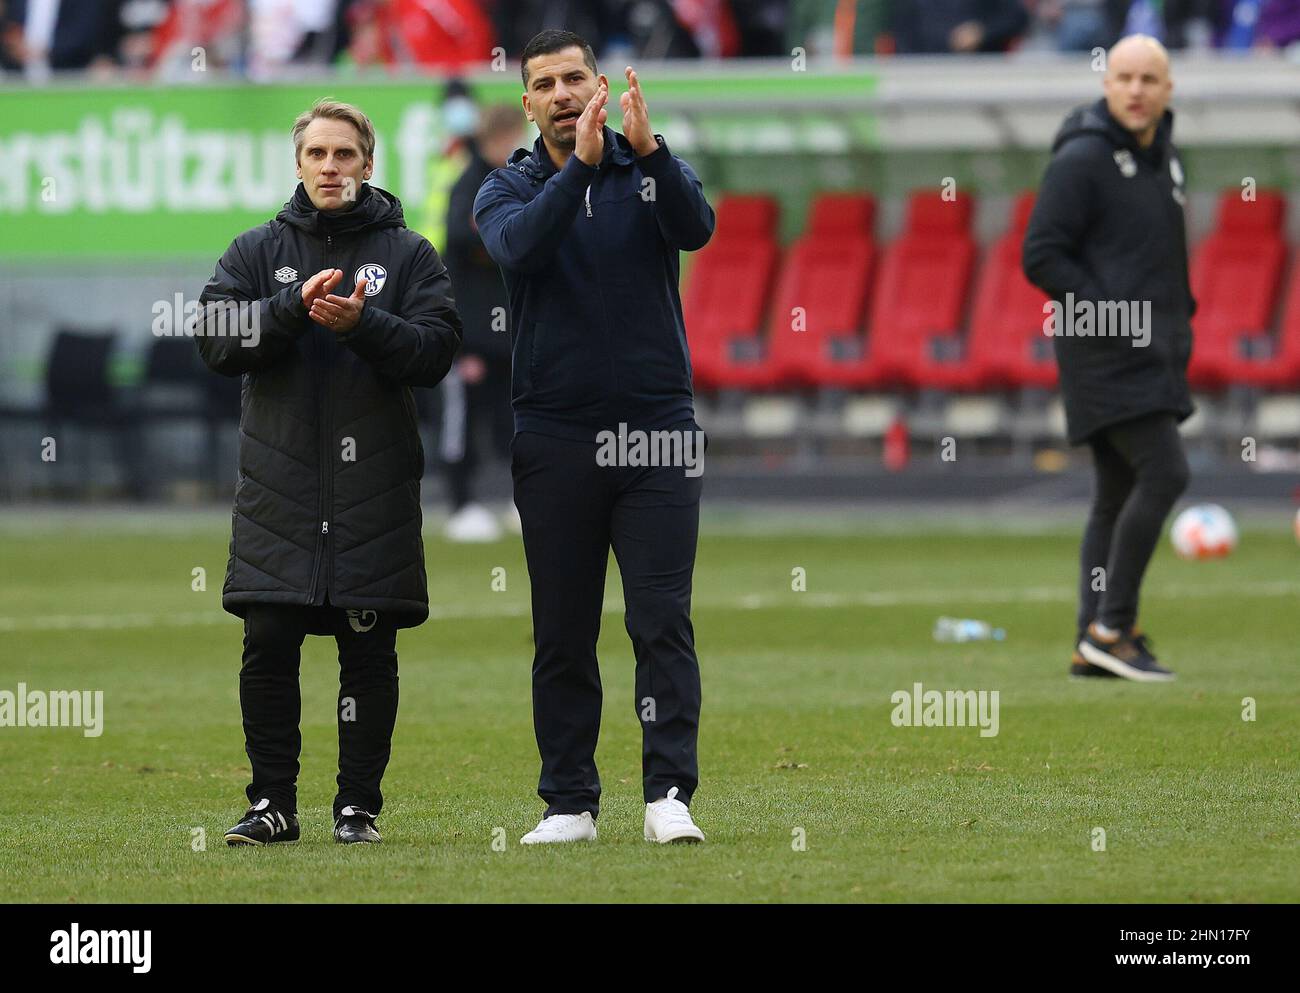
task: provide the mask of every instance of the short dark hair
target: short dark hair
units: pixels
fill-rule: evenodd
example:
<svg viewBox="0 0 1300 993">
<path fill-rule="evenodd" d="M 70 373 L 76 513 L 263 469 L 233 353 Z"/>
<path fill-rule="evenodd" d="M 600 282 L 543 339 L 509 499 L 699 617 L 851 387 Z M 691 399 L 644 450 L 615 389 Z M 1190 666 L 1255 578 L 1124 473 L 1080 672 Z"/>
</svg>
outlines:
<svg viewBox="0 0 1300 993">
<path fill-rule="evenodd" d="M 531 58 L 540 55 L 557 53 L 571 47 L 576 47 L 582 50 L 584 61 L 594 74 L 598 74 L 597 64 L 593 50 L 585 39 L 573 32 L 557 29 L 547 29 L 538 33 L 528 42 L 523 51 L 520 63 L 522 81 L 526 90 L 529 80 L 528 62 Z"/>
</svg>

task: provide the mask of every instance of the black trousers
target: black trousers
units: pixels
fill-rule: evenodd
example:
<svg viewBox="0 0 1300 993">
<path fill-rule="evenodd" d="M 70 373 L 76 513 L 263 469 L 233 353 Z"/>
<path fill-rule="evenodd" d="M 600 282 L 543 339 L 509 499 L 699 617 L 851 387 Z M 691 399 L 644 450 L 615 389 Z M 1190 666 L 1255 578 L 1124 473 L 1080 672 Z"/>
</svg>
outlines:
<svg viewBox="0 0 1300 993">
<path fill-rule="evenodd" d="M 287 810 L 296 811 L 296 781 L 299 771 L 301 697 L 299 679 L 300 650 L 306 634 L 333 634 L 338 646 L 340 686 L 338 710 L 339 756 L 338 791 L 332 807 L 336 819 L 344 806 L 356 805 L 377 816 L 382 806 L 380 783 L 389 759 L 398 702 L 396 631 L 393 620 L 373 611 L 346 610 L 329 606 L 313 607 L 253 604 L 246 613 L 243 660 L 239 681 L 246 749 L 252 768 L 252 781 L 245 792 L 252 803 L 264 797 Z"/>
<path fill-rule="evenodd" d="M 516 435 L 512 445 L 513 498 L 520 513 L 531 588 L 535 651 L 532 673 L 534 725 L 542 764 L 538 792 L 547 805 L 546 815 L 588 811 L 597 817 L 601 788 L 594 757 L 601 719 L 602 690 L 596 653 L 609 552 L 613 548 L 623 582 L 626 626 L 636 656 L 634 708 L 642 727 L 643 792 L 647 803 L 662 798 L 676 785 L 680 801 L 688 804 L 698 782 L 697 742 L 701 693 L 690 605 L 703 477 L 687 475 L 683 467 L 626 467 L 597 465 L 597 443 L 560 439 L 528 432 Z M 693 422 L 680 429 L 697 430 Z"/>
<path fill-rule="evenodd" d="M 1094 497 L 1082 544 L 1078 624 L 1080 635 L 1094 619 L 1115 630 L 1130 628 L 1137 621 L 1140 584 L 1161 535 L 1165 519 L 1189 482 L 1189 470 L 1174 414 L 1158 413 L 1119 423 L 1098 432 L 1089 439 L 1096 472 Z"/>
<path fill-rule="evenodd" d="M 480 464 L 490 458 L 507 459 L 513 430 L 513 414 L 510 402 L 511 365 L 509 359 L 502 362 L 486 360 L 486 376 L 477 383 L 468 384 L 461 380 L 455 369 L 441 383 L 442 417 L 439 445 L 439 457 L 446 479 L 453 513 L 472 501 L 474 476 Z"/>
</svg>

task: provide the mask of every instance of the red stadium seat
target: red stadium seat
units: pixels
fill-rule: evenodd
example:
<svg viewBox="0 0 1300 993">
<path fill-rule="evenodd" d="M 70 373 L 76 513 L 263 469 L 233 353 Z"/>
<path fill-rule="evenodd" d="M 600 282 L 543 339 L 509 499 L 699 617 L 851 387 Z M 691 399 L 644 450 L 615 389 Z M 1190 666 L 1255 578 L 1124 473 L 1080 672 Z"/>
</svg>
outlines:
<svg viewBox="0 0 1300 993">
<path fill-rule="evenodd" d="M 825 194 L 815 199 L 805 234 L 789 249 L 779 275 L 768 329 L 765 359 L 758 364 L 730 362 L 723 378 L 731 385 L 753 388 L 814 386 L 835 383 L 838 364 L 860 360 L 863 341 L 861 335 L 876 252 L 873 232 L 876 202 L 870 196 L 855 194 Z"/>
<path fill-rule="evenodd" d="M 719 205 L 715 237 L 730 238 L 775 238 L 779 213 L 778 203 L 773 197 L 762 195 L 747 195 L 735 194 L 724 197 Z"/>
<path fill-rule="evenodd" d="M 910 198 L 904 232 L 886 250 L 871 305 L 866 354 L 853 371 L 854 385 L 869 386 L 885 385 L 944 386 L 948 371 L 935 372 L 949 363 L 960 362 L 960 343 L 957 337 L 967 303 L 976 248 L 969 229 L 974 206 L 970 196 L 948 202 L 929 190 L 916 192 Z"/>
<path fill-rule="evenodd" d="M 1267 380 L 1274 345 L 1270 333 L 1287 253 L 1282 233 L 1285 202 L 1278 193 L 1260 192 L 1256 201 L 1242 201 L 1239 191 L 1229 190 L 1220 199 L 1216 227 L 1196 249 L 1191 266 L 1191 287 L 1199 307 L 1193 318 L 1194 342 L 1188 377 L 1194 388 L 1213 389 L 1236 383 L 1257 384 Z"/>
<path fill-rule="evenodd" d="M 976 285 L 970 330 L 967 340 L 967 370 L 958 367 L 958 375 L 952 378 L 952 387 L 977 389 L 1055 388 L 1058 375 L 1051 338 L 1043 334 L 1044 306 L 1049 297 L 1026 280 L 1021 263 L 1023 238 L 1035 200 L 1035 192 L 1029 191 L 1017 197 L 1009 229 L 989 248 Z"/>
<path fill-rule="evenodd" d="M 1256 374 L 1255 384 L 1275 389 L 1300 389 L 1300 252 L 1297 252 L 1290 272 L 1274 354 L 1272 358 L 1261 363 Z"/>
<path fill-rule="evenodd" d="M 762 360 L 760 334 L 778 254 L 776 235 L 777 203 L 771 196 L 725 196 L 718 205 L 715 234 L 695 258 L 682 306 L 689 340 L 695 386 L 702 388 L 726 386 L 726 372 L 738 357 L 756 364 Z"/>
</svg>

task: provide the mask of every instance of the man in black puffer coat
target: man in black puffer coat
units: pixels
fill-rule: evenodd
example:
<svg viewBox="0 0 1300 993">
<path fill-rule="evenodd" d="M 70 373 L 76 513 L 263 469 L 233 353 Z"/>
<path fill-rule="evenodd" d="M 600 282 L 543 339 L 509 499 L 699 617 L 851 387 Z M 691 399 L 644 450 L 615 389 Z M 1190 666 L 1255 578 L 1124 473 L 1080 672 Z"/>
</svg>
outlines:
<svg viewBox="0 0 1300 993">
<path fill-rule="evenodd" d="M 1161 535 L 1163 522 L 1188 483 L 1188 468 L 1177 425 L 1193 413 L 1186 376 L 1192 345 L 1190 321 L 1195 305 L 1190 291 L 1183 210 L 1185 201 L 1183 168 L 1171 140 L 1173 114 L 1166 109 L 1171 87 L 1167 54 L 1156 40 L 1136 34 L 1118 43 L 1108 54 L 1104 99 L 1071 112 L 1058 133 L 1023 244 L 1023 267 L 1027 278 L 1050 296 L 1060 321 L 1049 318 L 1044 331 L 1052 331 L 1070 443 L 1090 445 L 1098 481 L 1082 546 L 1078 627 L 1072 675 L 1120 676 L 1139 681 L 1169 681 L 1174 675 L 1158 663 L 1137 623 L 1140 582 Z"/>
<path fill-rule="evenodd" d="M 398 198 L 365 183 L 373 171 L 374 129 L 363 113 L 348 105 L 322 100 L 296 121 L 293 132 L 300 185 L 276 219 L 239 235 L 222 257 L 202 294 L 195 334 L 202 359 L 217 373 L 243 377 L 240 431 L 240 463 L 223 606 L 246 622 L 240 692 L 246 743 L 254 778 L 246 791 L 252 807 L 226 837 L 231 845 L 295 840 L 300 701 L 298 673 L 300 647 L 306 634 L 332 634 L 338 639 L 340 666 L 338 793 L 334 802 L 335 836 L 341 842 L 380 840 L 373 822 L 383 804 L 379 785 L 387 763 L 397 704 L 396 631 L 427 619 L 428 601 L 421 532 L 420 483 L 424 462 L 410 386 L 435 387 L 451 366 L 462 336 L 447 270 L 430 243 L 406 227 Z"/>
</svg>

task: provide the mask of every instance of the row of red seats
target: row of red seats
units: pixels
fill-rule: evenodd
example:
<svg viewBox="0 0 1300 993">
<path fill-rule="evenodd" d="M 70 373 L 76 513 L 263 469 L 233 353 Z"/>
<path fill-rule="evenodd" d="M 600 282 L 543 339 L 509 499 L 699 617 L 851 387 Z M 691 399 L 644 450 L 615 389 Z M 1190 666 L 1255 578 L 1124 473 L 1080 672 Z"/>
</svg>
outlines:
<svg viewBox="0 0 1300 993">
<path fill-rule="evenodd" d="M 771 197 L 734 195 L 720 201 L 715 236 L 694 262 L 683 302 L 697 387 L 759 390 L 821 386 L 851 388 L 925 387 L 976 391 L 1055 386 L 1057 377 L 1051 338 L 1043 333 L 1045 296 L 1021 272 L 1021 246 L 1034 200 L 1032 191 L 1017 198 L 1008 229 L 989 247 L 976 273 L 977 248 L 971 233 L 973 203 L 968 196 L 946 201 L 931 191 L 911 195 L 902 233 L 881 252 L 874 238 L 876 203 L 870 195 L 827 193 L 814 200 L 806 232 L 782 255 L 776 237 L 778 204 Z M 1194 251 L 1190 281 L 1199 306 L 1193 321 L 1195 344 L 1189 375 L 1194 387 L 1209 390 L 1236 383 L 1275 388 L 1300 385 L 1300 260 L 1293 266 L 1277 335 L 1271 333 L 1287 256 L 1282 229 L 1286 202 L 1278 193 L 1262 192 L 1251 202 L 1232 190 L 1221 197 L 1215 229 Z"/>
</svg>

